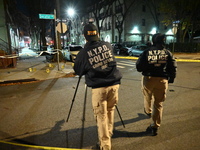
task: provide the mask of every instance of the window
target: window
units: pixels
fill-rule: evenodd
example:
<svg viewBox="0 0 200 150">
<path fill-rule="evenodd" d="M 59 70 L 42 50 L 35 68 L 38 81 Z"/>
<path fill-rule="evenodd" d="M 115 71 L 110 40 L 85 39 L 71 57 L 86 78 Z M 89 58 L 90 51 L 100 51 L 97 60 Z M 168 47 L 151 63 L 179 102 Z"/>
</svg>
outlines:
<svg viewBox="0 0 200 150">
<path fill-rule="evenodd" d="M 102 13 L 99 15 L 99 19 L 103 19 L 104 15 L 104 13 Z"/>
<path fill-rule="evenodd" d="M 142 11 L 145 12 L 146 12 L 146 6 L 144 5 L 142 5 Z"/>
<path fill-rule="evenodd" d="M 112 8 L 110 8 L 108 15 L 112 15 Z"/>
<path fill-rule="evenodd" d="M 115 9 L 117 10 L 115 10 L 117 14 L 118 13 L 119 13 L 123 11 L 123 9 L 121 5 L 118 5 L 118 7 L 117 5 Z"/>
<path fill-rule="evenodd" d="M 115 27 L 118 28 L 120 27 L 121 23 L 120 21 L 116 22 L 118 21 L 115 22 Z"/>
<path fill-rule="evenodd" d="M 145 19 L 142 19 L 142 26 L 145 26 Z"/>
<path fill-rule="evenodd" d="M 118 36 L 115 36 L 115 41 L 118 41 Z"/>
<path fill-rule="evenodd" d="M 112 23 L 108 22 L 108 30 L 111 30 L 111 24 Z"/>
</svg>

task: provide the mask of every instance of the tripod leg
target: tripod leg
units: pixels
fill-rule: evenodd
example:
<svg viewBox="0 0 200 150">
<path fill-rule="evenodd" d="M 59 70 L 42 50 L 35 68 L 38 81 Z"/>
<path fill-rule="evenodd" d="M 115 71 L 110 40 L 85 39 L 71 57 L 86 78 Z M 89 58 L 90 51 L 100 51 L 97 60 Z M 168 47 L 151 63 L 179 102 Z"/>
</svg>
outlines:
<svg viewBox="0 0 200 150">
<path fill-rule="evenodd" d="M 82 121 L 82 125 L 81 138 L 81 143 L 80 148 L 82 148 L 83 144 L 84 130 L 85 116 L 86 106 L 87 92 L 87 86 L 85 83 L 85 94 L 84 101 L 83 112 Z"/>
<path fill-rule="evenodd" d="M 81 76 L 79 76 L 79 77 L 75 91 L 72 101 L 70 109 L 68 115 L 66 122 L 68 122 L 71 112 L 73 104 L 75 100 L 76 95 L 79 85 L 81 78 Z"/>
<path fill-rule="evenodd" d="M 116 104 L 115 106 L 117 111 L 120 118 L 122 124 L 125 129 L 125 125 L 122 119 L 121 115 L 117 106 Z"/>
</svg>

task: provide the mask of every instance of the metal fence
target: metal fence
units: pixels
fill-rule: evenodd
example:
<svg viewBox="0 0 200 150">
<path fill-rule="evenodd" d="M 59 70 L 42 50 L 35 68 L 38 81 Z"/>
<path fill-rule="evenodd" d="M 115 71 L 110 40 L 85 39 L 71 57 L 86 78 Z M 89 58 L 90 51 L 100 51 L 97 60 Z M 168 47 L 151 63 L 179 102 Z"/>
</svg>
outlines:
<svg viewBox="0 0 200 150">
<path fill-rule="evenodd" d="M 167 48 L 174 52 L 178 52 L 189 53 L 195 53 L 200 52 L 200 43 L 171 43 L 165 46 L 167 47 Z"/>
</svg>

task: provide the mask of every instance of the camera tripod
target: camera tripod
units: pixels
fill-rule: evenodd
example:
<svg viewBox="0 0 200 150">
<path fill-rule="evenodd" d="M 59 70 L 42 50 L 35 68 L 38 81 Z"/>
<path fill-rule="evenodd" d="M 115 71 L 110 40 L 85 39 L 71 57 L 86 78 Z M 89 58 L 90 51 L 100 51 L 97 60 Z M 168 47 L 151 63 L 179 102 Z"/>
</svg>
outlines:
<svg viewBox="0 0 200 150">
<path fill-rule="evenodd" d="M 85 120 L 86 104 L 87 94 L 87 86 L 85 83 L 85 88 L 84 103 L 83 109 L 82 122 L 81 137 L 80 149 L 81 147 L 82 149 L 83 143 L 84 132 Z M 76 87 L 72 101 L 69 111 L 66 121 L 67 123 L 69 120 L 69 119 L 71 112 L 75 99 L 76 95 L 79 85 L 81 78 L 81 77 L 80 75 L 76 86 Z M 116 104 L 115 107 L 117 111 L 120 118 L 122 124 L 125 129 L 125 125 L 122 119 L 121 115 L 117 106 Z"/>
</svg>

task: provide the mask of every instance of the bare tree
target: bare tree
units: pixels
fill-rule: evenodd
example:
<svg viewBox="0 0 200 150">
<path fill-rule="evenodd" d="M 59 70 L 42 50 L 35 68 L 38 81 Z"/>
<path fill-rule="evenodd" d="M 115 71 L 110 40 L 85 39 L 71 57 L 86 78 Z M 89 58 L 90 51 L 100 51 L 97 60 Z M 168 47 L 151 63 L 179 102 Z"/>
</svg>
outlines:
<svg viewBox="0 0 200 150">
<path fill-rule="evenodd" d="M 148 7 L 153 18 L 156 26 L 157 31 L 156 32 L 158 33 L 160 29 L 160 25 L 159 14 L 160 14 L 159 9 L 160 0 L 145 0 L 147 7 Z"/>
<path fill-rule="evenodd" d="M 105 1 L 100 0 L 96 0 L 94 4 L 94 1 L 92 0 L 89 4 L 91 8 L 89 11 L 91 11 L 93 14 L 97 27 L 100 33 L 103 26 L 105 20 L 108 16 L 110 10 L 112 6 L 112 4 L 114 0 L 103 0 Z"/>
<path fill-rule="evenodd" d="M 24 0 L 24 3 L 27 8 L 28 11 L 27 14 L 29 16 L 30 26 L 30 35 L 33 41 L 38 42 L 35 40 L 38 40 L 39 38 L 39 32 L 40 34 L 40 39 L 43 45 L 44 46 L 46 46 L 46 38 L 45 40 L 48 24 L 49 24 L 53 21 L 51 20 L 47 20 L 41 19 L 39 18 L 39 14 L 54 14 L 55 2 L 56 1 L 51 1 L 51 3 L 50 4 L 49 0 Z M 36 39 L 35 38 L 36 36 Z"/>
<path fill-rule="evenodd" d="M 27 33 L 28 31 L 27 22 L 28 24 L 28 18 L 22 13 L 17 9 L 16 5 L 16 1 L 10 0 L 4 0 L 5 11 L 6 13 L 5 12 L 6 16 L 5 18 L 6 20 L 6 25 L 8 30 L 9 28 L 8 26 L 11 26 L 13 30 L 17 36 L 21 36 Z M 9 37 L 8 40 L 8 53 L 10 54 L 12 53 L 12 49 L 11 47 L 12 43 L 11 42 L 11 38 Z M 10 36 L 10 32 L 8 31 L 7 31 L 8 33 L 8 37 L 9 35 Z M 24 31 L 22 32 L 19 31 Z M 20 38 L 19 39 L 20 41 Z"/>
<path fill-rule="evenodd" d="M 180 42 L 184 42 L 187 33 L 191 37 L 193 37 L 194 32 L 198 29 L 199 25 L 199 19 L 200 21 L 199 15 L 200 1 L 196 1 L 180 0 L 175 0 L 177 1 L 171 0 L 163 0 L 161 4 L 160 10 L 163 14 L 164 12 L 164 18 L 163 22 L 167 25 L 173 24 L 175 21 L 178 22 L 177 41 Z"/>
<path fill-rule="evenodd" d="M 95 2 L 92 0 L 91 0 L 88 5 L 90 6 L 90 10 L 89 8 L 88 12 L 92 12 L 93 15 L 99 32 L 103 29 L 103 26 L 105 21 L 109 15 L 115 18 L 115 26 L 118 32 L 118 40 L 119 44 L 121 42 L 121 38 L 123 31 L 123 27 L 125 19 L 129 12 L 131 7 L 133 6 L 136 1 L 137 0 L 96 0 Z M 113 5 L 115 8 L 114 14 L 112 10 L 113 9 Z"/>
<path fill-rule="evenodd" d="M 113 15 L 115 15 L 116 23 L 116 27 L 118 31 L 118 42 L 121 43 L 122 41 L 121 42 L 121 37 L 123 32 L 123 28 L 124 22 L 130 10 L 136 1 L 137 0 L 115 0 L 116 2 L 116 7 L 115 12 L 117 12 Z"/>
</svg>

